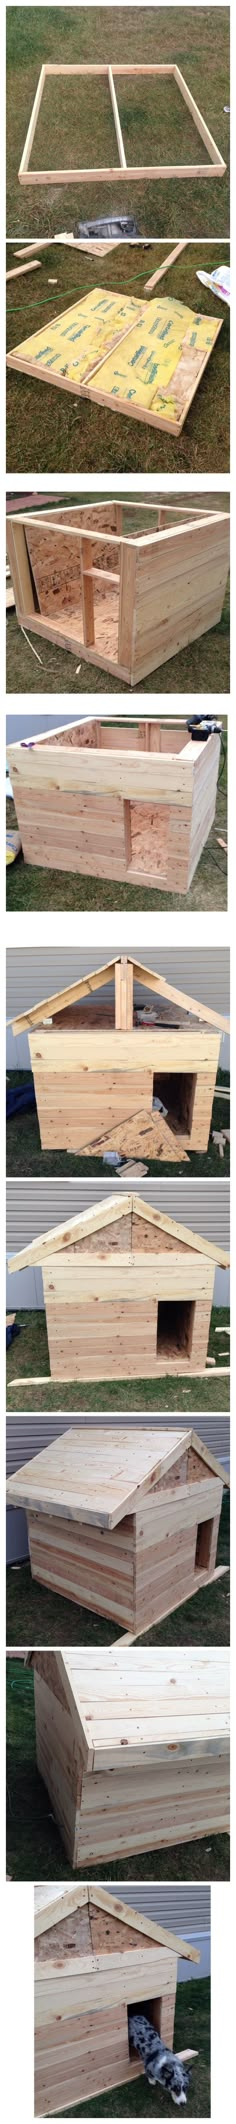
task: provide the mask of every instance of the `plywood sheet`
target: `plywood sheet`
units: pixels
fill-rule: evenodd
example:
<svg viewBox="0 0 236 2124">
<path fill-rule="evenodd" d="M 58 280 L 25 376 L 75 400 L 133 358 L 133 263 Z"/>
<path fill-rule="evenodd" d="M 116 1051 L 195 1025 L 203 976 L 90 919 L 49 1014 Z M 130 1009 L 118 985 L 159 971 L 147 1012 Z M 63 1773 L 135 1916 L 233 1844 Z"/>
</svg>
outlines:
<svg viewBox="0 0 236 2124">
<path fill-rule="evenodd" d="M 155 1478 L 177 1459 L 185 1442 L 185 1435 L 180 1429 L 173 1432 L 170 1439 L 164 1430 L 158 1434 L 153 1430 L 131 1432 L 124 1427 L 117 1432 L 98 1428 L 88 1442 L 86 1432 L 78 1427 L 74 1430 L 70 1429 L 20 1469 L 9 1481 L 7 1489 L 8 1501 L 36 1511 L 42 1511 L 104 1527 L 113 1528 Z"/>
<path fill-rule="evenodd" d="M 93 289 L 92 293 L 10 351 L 8 363 L 56 384 L 93 396 L 145 419 L 154 418 L 160 426 L 171 428 L 175 434 L 180 430 L 221 326 L 219 319 L 204 316 L 165 296 L 142 304 L 134 298 L 124 299 L 105 290 Z"/>
</svg>

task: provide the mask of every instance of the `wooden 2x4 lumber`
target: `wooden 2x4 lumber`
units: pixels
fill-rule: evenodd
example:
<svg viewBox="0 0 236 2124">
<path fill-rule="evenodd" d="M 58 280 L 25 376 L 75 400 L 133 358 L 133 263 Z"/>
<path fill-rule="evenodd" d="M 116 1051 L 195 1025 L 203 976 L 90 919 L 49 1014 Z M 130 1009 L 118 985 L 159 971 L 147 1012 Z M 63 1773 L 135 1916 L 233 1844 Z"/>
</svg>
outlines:
<svg viewBox="0 0 236 2124">
<path fill-rule="evenodd" d="M 212 1024 L 220 1030 L 230 1031 L 230 1022 L 228 1018 L 213 1011 L 184 992 L 175 988 L 161 975 L 155 973 L 137 962 L 133 962 L 134 979 L 139 979 L 144 986 L 148 986 L 155 991 L 160 992 L 169 999 L 198 1018 L 200 1022 Z M 188 746 L 184 751 L 188 751 Z"/>
<path fill-rule="evenodd" d="M 221 174 L 225 169 L 225 165 L 223 159 L 209 130 L 191 93 L 178 65 L 174 65 L 174 77 L 193 120 L 197 130 L 207 149 L 210 159 L 214 165 L 218 164 Z"/>
<path fill-rule="evenodd" d="M 151 1207 L 148 1201 L 144 1201 L 138 1196 L 134 1195 L 130 1198 L 132 1210 L 141 1217 L 145 1217 L 148 1221 L 173 1234 L 178 1242 L 178 1238 L 191 1247 L 216 1260 L 222 1265 L 228 1264 L 231 1257 L 205 1238 L 200 1237 L 199 1233 L 193 1232 L 182 1224 Z"/>
<path fill-rule="evenodd" d="M 85 979 L 79 980 L 48 998 L 44 998 L 40 1004 L 34 1006 L 26 1012 L 21 1014 L 15 1019 L 11 1021 L 13 1030 L 19 1032 L 27 1028 L 31 1025 L 37 1025 L 44 1019 L 51 1018 L 61 1010 L 88 995 L 108 982 L 114 974 L 116 962 L 114 958 L 110 963 L 88 975 Z"/>
<path fill-rule="evenodd" d="M 127 1031 L 133 1029 L 133 963 L 124 956 L 122 956 L 121 960 L 117 960 L 115 967 L 115 1026 L 117 1031 Z"/>
<path fill-rule="evenodd" d="M 109 65 L 108 72 L 108 78 L 112 107 L 117 141 L 120 166 L 126 171 L 127 167 L 122 133 L 117 102 L 112 69 Z"/>
<path fill-rule="evenodd" d="M 79 1241 L 94 1230 L 98 1231 L 106 1225 L 118 1220 L 133 1207 L 133 1198 L 130 1192 L 121 1201 L 112 1196 L 92 1210 L 87 1211 L 70 1219 L 32 1242 L 30 1246 L 23 1249 L 15 1257 L 11 1257 L 9 1264 L 10 1273 L 17 1266 L 28 1265 L 28 1262 L 40 1261 L 60 1250 L 61 1246 L 73 1244 L 75 1238 Z"/>
<path fill-rule="evenodd" d="M 171 251 L 167 256 L 162 263 L 147 281 L 144 287 L 144 294 L 146 295 L 150 293 L 156 285 L 165 275 L 171 266 L 175 262 L 182 251 L 187 247 L 188 239 L 182 239 Z"/>
<path fill-rule="evenodd" d="M 30 262 L 20 266 L 12 268 L 6 272 L 6 282 L 10 281 L 16 277 L 20 277 L 25 274 L 40 267 L 40 260 L 33 258 Z"/>
</svg>

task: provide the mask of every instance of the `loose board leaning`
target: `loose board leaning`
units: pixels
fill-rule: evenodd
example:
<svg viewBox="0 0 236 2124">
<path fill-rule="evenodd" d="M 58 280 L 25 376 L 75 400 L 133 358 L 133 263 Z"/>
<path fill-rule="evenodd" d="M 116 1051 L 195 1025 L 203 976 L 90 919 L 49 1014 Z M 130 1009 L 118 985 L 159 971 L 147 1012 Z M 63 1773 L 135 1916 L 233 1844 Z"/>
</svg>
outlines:
<svg viewBox="0 0 236 2124">
<path fill-rule="evenodd" d="M 96 287 L 91 292 L 10 351 L 6 358 L 8 367 L 104 405 L 178 437 L 181 431 L 221 328 L 221 320 L 203 315 L 164 295 L 145 303 Z"/>
</svg>

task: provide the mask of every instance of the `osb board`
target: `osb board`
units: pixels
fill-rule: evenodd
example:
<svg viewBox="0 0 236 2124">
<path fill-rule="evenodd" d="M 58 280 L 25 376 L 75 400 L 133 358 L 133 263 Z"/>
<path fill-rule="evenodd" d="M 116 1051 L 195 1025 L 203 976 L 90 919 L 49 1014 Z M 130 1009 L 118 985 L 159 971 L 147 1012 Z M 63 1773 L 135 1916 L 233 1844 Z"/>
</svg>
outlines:
<svg viewBox="0 0 236 2124">
<path fill-rule="evenodd" d="M 75 1430 L 69 1429 L 19 1470 L 18 1476 L 9 1477 L 8 1496 L 37 1511 L 42 1508 L 86 1521 L 90 1524 L 112 1527 L 119 1521 L 126 1509 L 131 1510 L 144 1491 L 153 1487 L 164 1462 L 164 1468 L 176 1458 L 183 1442 L 183 1433 L 178 1429 L 172 1434 L 170 1442 L 164 1430 L 156 1437 L 155 1430 L 131 1432 L 125 1427 L 116 1432 L 99 1428 L 90 1439 L 90 1453 L 88 1454 L 87 1434 L 79 1426 Z"/>
<path fill-rule="evenodd" d="M 53 519 L 60 527 L 60 535 L 56 536 L 49 523 L 40 524 L 40 519 L 35 525 L 28 527 L 26 519 L 25 533 L 28 552 L 33 572 L 41 612 L 50 613 L 80 611 L 82 634 L 84 629 L 82 619 L 80 539 L 68 538 L 68 527 L 80 529 L 83 536 L 94 527 L 94 544 L 91 544 L 91 564 L 117 572 L 118 583 L 118 569 L 119 547 L 96 542 L 96 529 L 102 532 L 104 523 L 99 524 L 99 513 L 95 506 L 92 524 L 90 510 L 71 508 L 66 513 L 58 511 Z M 109 534 L 112 528 L 109 520 L 107 526 Z M 67 534 L 63 537 L 63 522 Z M 100 595 L 104 586 L 101 582 Z M 94 589 L 98 590 L 98 585 L 94 584 Z"/>
<path fill-rule="evenodd" d="M 9 365 L 76 392 L 81 391 L 97 399 L 143 418 L 150 419 L 177 435 L 180 430 L 221 327 L 218 319 L 204 316 L 164 296 L 142 305 L 133 298 L 124 300 L 104 290 L 97 289 L 11 351 L 7 358 Z"/>
<path fill-rule="evenodd" d="M 35 1939 L 35 1959 L 42 1962 L 58 1960 L 62 1967 L 75 1951 L 76 1957 L 91 1956 L 91 1978 L 93 1974 L 92 1958 L 94 1955 L 120 1953 L 124 1956 L 130 1949 L 136 1951 L 146 1949 L 153 1953 L 153 1941 L 142 1929 L 141 1933 L 130 1924 L 124 1923 L 114 1914 L 102 1909 L 97 1909 L 91 1900 L 88 1905 L 69 1914 Z"/>
</svg>

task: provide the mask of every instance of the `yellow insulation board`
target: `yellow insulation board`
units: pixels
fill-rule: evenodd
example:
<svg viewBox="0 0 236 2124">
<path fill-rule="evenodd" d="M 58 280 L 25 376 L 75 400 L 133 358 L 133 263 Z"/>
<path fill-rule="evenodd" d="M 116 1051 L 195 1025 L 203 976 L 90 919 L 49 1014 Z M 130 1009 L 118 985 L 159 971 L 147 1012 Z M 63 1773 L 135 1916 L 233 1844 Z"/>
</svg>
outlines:
<svg viewBox="0 0 236 2124">
<path fill-rule="evenodd" d="M 159 424 L 181 425 L 221 327 L 217 318 L 200 315 L 181 303 L 162 296 L 142 304 L 133 298 L 127 299 L 98 288 L 13 350 L 8 358 L 10 365 L 24 368 L 41 377 L 75 389 L 90 386 L 92 396 L 94 373 L 96 397 L 112 402 L 121 401 L 122 408 L 145 415 L 156 416 Z"/>
</svg>

